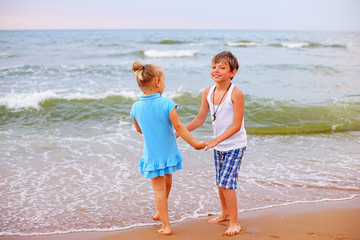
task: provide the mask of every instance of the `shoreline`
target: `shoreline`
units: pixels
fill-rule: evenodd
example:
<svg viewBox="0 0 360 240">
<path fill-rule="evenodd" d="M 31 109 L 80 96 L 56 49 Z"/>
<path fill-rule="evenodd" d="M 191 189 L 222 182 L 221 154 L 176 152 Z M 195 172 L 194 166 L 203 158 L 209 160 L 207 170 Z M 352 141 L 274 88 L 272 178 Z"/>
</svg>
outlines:
<svg viewBox="0 0 360 240">
<path fill-rule="evenodd" d="M 291 239 L 324 239 L 353 240 L 360 239 L 360 201 L 360 197 L 354 197 L 353 199 L 336 201 L 332 200 L 326 201 L 307 203 L 298 203 L 290 205 L 280 206 L 276 206 L 260 210 L 250 211 L 239 213 L 239 218 L 242 229 L 239 235 L 233 236 L 230 238 L 243 240 L 252 239 L 270 239 L 274 238 Z M 70 240 L 105 240 L 128 239 L 150 240 L 157 239 L 166 239 L 170 240 L 185 239 L 191 240 L 202 239 L 221 239 L 229 237 L 221 234 L 227 229 L 229 222 L 227 221 L 215 224 L 208 224 L 206 220 L 212 217 L 208 216 L 183 221 L 183 222 L 171 224 L 172 231 L 172 235 L 166 236 L 159 234 L 156 230 L 160 228 L 160 224 L 152 226 L 135 227 L 130 229 L 105 232 L 85 232 L 62 234 L 58 234 L 31 236 L 0 236 L 0 240 Z"/>
</svg>

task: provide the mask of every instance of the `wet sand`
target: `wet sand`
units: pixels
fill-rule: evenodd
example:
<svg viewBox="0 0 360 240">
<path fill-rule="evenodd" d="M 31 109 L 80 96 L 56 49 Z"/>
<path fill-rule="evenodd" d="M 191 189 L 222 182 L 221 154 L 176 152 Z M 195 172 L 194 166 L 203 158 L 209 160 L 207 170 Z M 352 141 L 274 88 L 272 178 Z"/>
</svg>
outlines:
<svg viewBox="0 0 360 240">
<path fill-rule="evenodd" d="M 351 200 L 322 202 L 318 203 L 308 203 L 277 207 L 262 210 L 240 213 L 239 217 L 242 228 L 240 234 L 232 237 L 222 235 L 227 228 L 229 223 L 228 221 L 216 224 L 208 224 L 207 221 L 211 216 L 194 219 L 179 223 L 172 224 L 172 235 L 166 236 L 159 234 L 156 230 L 160 228 L 160 225 L 146 227 L 142 227 L 119 231 L 109 232 L 91 232 L 41 236 L 22 237 L 16 236 L 0 236 L 0 239 L 16 240 L 86 240 L 117 240 L 121 239 L 152 240 L 156 239 L 163 240 L 194 240 L 239 239 L 244 240 L 287 239 L 291 240 L 298 239 L 315 240 L 319 239 L 346 240 L 360 240 L 360 196 Z"/>
</svg>

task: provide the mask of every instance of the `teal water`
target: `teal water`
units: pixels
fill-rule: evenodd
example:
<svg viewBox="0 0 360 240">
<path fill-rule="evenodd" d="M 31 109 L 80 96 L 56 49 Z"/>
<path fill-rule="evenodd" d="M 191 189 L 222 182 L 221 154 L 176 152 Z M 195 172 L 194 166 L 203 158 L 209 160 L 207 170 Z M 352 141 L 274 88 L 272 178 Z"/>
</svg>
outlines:
<svg viewBox="0 0 360 240">
<path fill-rule="evenodd" d="M 238 193 L 239 212 L 279 205 L 351 198 L 360 194 L 359 172 L 360 168 L 360 32 L 233 31 L 179 31 L 114 30 L 110 31 L 0 31 L 0 162 L 0 223 L 1 235 L 30 235 L 87 231 L 106 231 L 153 224 L 151 217 L 155 211 L 151 183 L 138 173 L 138 162 L 142 154 L 142 137 L 135 131 L 129 113 L 132 104 L 141 95 L 130 67 L 136 59 L 160 65 L 166 75 L 164 96 L 170 97 L 177 103 L 180 118 L 186 124 L 196 116 L 200 103 L 202 89 L 213 84 L 210 75 L 210 60 L 219 51 L 230 50 L 236 55 L 241 67 L 233 82 L 245 93 L 245 126 L 249 137 L 248 148 L 241 168 Z M 174 174 L 174 186 L 169 200 L 170 220 L 175 222 L 220 211 L 214 179 L 215 175 L 211 152 L 195 151 L 179 138 L 178 144 L 184 159 L 184 169 Z M 211 139 L 211 122 L 207 122 L 193 133 L 198 140 Z"/>
</svg>

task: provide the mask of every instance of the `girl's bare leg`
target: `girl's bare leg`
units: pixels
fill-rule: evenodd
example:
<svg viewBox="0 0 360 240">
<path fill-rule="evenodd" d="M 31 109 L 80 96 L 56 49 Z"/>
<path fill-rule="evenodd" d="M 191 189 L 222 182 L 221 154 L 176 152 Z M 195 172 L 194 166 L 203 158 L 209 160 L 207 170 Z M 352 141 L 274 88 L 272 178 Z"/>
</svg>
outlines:
<svg viewBox="0 0 360 240">
<path fill-rule="evenodd" d="M 160 216 L 162 224 L 162 228 L 157 231 L 162 234 L 169 235 L 171 234 L 171 231 L 169 222 L 168 209 L 168 205 L 166 193 L 166 187 L 165 178 L 160 176 L 159 177 L 153 178 L 151 179 L 154 191 L 156 204 L 158 212 Z"/>
<path fill-rule="evenodd" d="M 165 179 L 166 189 L 166 196 L 168 200 L 170 192 L 171 191 L 172 183 L 172 174 L 165 174 L 164 179 Z M 161 219 L 158 211 L 157 211 L 154 217 L 152 218 L 157 221 L 161 221 Z"/>
</svg>

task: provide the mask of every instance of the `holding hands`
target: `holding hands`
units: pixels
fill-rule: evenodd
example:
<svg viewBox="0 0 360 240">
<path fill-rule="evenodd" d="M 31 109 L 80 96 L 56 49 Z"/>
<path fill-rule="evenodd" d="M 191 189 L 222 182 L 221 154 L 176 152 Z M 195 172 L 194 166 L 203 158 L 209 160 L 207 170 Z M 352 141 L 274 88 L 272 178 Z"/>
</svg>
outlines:
<svg viewBox="0 0 360 240">
<path fill-rule="evenodd" d="M 199 142 L 196 146 L 192 146 L 197 150 L 200 150 L 205 148 L 205 151 L 207 151 L 212 148 L 216 146 L 217 144 L 218 146 L 219 141 L 216 140 L 216 139 L 212 139 L 207 141 L 203 141 Z M 175 136 L 177 139 L 180 135 L 177 132 L 176 130 L 175 132 Z"/>
</svg>

